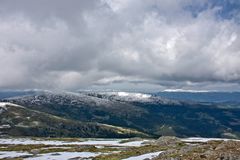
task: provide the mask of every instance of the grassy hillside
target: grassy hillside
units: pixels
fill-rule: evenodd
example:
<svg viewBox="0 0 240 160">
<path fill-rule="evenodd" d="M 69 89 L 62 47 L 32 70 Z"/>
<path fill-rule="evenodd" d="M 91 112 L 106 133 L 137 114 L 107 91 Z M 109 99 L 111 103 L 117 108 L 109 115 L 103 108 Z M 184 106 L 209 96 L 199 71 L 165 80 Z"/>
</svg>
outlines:
<svg viewBox="0 0 240 160">
<path fill-rule="evenodd" d="M 1 111 L 0 113 L 1 117 L 0 122 L 0 131 L 2 135 L 7 134 L 13 136 L 28 136 L 51 137 L 109 137 L 129 137 L 142 136 L 146 137 L 147 135 L 132 129 L 128 129 L 120 127 L 106 125 L 93 122 L 81 122 L 68 119 L 37 111 L 20 106 L 12 104 L 8 104 L 1 107 Z"/>
</svg>

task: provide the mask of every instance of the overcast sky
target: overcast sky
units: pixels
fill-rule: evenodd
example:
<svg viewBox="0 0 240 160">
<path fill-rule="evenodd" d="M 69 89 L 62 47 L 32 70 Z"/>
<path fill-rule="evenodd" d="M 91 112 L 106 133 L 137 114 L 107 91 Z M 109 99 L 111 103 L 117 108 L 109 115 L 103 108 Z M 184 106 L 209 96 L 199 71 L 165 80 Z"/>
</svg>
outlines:
<svg viewBox="0 0 240 160">
<path fill-rule="evenodd" d="M 66 90 L 89 89 L 108 89 L 154 91 L 169 89 L 214 90 L 240 90 L 240 1 L 236 0 L 0 0 L 0 89 L 62 89 Z"/>
</svg>

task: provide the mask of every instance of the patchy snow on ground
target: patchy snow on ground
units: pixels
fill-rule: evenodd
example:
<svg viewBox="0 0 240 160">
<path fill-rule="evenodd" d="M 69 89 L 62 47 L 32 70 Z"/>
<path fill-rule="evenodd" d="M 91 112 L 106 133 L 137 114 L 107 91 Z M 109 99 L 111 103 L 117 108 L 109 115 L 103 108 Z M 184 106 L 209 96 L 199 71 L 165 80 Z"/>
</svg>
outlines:
<svg viewBox="0 0 240 160">
<path fill-rule="evenodd" d="M 219 138 L 209 138 L 195 137 L 191 137 L 189 138 L 185 138 L 181 139 L 181 141 L 186 142 L 207 142 L 212 140 L 221 141 L 226 141 L 231 140 L 236 141 L 240 141 L 240 140 L 235 139 L 231 139 Z"/>
<path fill-rule="evenodd" d="M 10 128 L 12 127 L 8 124 L 2 124 L 4 125 L 0 125 L 0 129 L 3 129 Z M 0 115 L 1 113 L 1 108 L 0 110 Z"/>
<path fill-rule="evenodd" d="M 0 114 L 3 113 L 3 112 L 8 110 L 8 106 L 11 106 L 20 108 L 24 108 L 24 107 L 13 103 L 7 102 L 0 102 Z"/>
<path fill-rule="evenodd" d="M 160 151 L 158 152 L 154 152 L 141 155 L 132 157 L 130 157 L 122 160 L 140 160 L 149 159 L 153 158 L 157 156 L 164 151 Z"/>
<path fill-rule="evenodd" d="M 0 159 L 9 158 L 16 158 L 21 156 L 25 156 L 32 155 L 26 152 L 22 152 L 8 151 L 0 151 Z"/>
<path fill-rule="evenodd" d="M 103 153 L 99 153 L 85 152 L 56 152 L 54 153 L 41 154 L 36 157 L 26 158 L 26 160 L 65 160 L 73 158 L 86 158 L 95 157 Z"/>
<path fill-rule="evenodd" d="M 140 146 L 141 146 L 145 143 L 143 142 L 147 142 L 150 140 L 142 140 L 140 141 L 135 141 L 129 142 L 118 144 L 118 146 L 134 146 L 132 147 L 137 146 L 135 147 Z"/>
<path fill-rule="evenodd" d="M 9 138 L 3 139 L 5 138 L 0 138 L 0 144 L 16 144 L 14 145 L 21 144 L 25 145 L 34 144 L 32 145 L 37 144 L 54 145 L 86 145 L 103 146 L 137 146 L 135 147 L 143 145 L 142 143 L 148 141 L 148 140 L 135 141 L 131 142 L 123 143 L 119 143 L 123 140 L 121 139 L 109 139 L 111 140 L 105 139 L 88 140 L 81 142 L 72 142 L 62 141 L 44 140 L 34 140 L 26 138 Z"/>
<path fill-rule="evenodd" d="M 40 149 L 42 150 L 55 149 L 71 149 L 72 147 L 58 146 L 50 146 L 52 147 L 46 147 L 44 149 L 44 147 Z"/>
<path fill-rule="evenodd" d="M 6 106 L 9 106 L 7 105 L 12 106 L 24 108 L 21 106 L 13 103 L 7 102 L 0 102 L 0 106 L 1 108 L 5 108 L 6 110 Z"/>
<path fill-rule="evenodd" d="M 6 109 L 7 111 L 6 104 L 7 103 L 1 102 L 0 102 L 0 114 L 4 112 Z"/>
<path fill-rule="evenodd" d="M 0 106 L 1 108 L 5 108 L 8 103 L 4 102 L 0 102 Z"/>
</svg>

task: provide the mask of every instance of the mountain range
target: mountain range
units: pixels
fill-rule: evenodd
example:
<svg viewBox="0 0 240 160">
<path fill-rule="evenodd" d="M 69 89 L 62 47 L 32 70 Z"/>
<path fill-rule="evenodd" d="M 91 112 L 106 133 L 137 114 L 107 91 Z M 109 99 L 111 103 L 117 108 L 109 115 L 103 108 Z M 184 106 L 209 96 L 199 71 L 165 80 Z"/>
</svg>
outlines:
<svg viewBox="0 0 240 160">
<path fill-rule="evenodd" d="M 170 98 L 156 94 L 150 94 L 123 92 L 95 92 L 91 91 L 87 92 L 62 92 L 39 91 L 35 92 L 30 92 L 7 97 L 2 96 L 2 106 L 0 112 L 0 131 L 2 135 L 20 136 L 65 137 L 108 137 L 112 138 L 117 137 L 155 137 L 164 136 L 193 137 L 210 137 L 233 138 L 240 138 L 240 108 L 237 102 L 233 105 L 230 103 L 203 102 L 191 100 L 184 100 Z"/>
</svg>

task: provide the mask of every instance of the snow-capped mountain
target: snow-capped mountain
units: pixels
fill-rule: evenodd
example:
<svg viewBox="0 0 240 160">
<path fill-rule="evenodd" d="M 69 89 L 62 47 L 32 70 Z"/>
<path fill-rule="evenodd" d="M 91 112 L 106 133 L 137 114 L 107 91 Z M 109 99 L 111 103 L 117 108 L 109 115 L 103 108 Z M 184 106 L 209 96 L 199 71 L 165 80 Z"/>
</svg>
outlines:
<svg viewBox="0 0 240 160">
<path fill-rule="evenodd" d="M 159 96 L 155 96 L 151 94 L 142 93 L 132 92 L 93 92 L 89 91 L 87 92 L 83 92 L 81 93 L 85 94 L 89 96 L 96 97 L 103 99 L 107 99 L 112 101 L 127 102 L 132 103 L 130 102 L 147 103 L 164 104 L 174 104 L 176 105 L 181 103 L 180 101 L 164 98 Z"/>
<path fill-rule="evenodd" d="M 87 104 L 98 106 L 105 106 L 105 107 L 114 105 L 114 103 L 119 102 L 124 102 L 129 103 L 134 102 L 145 103 L 166 104 L 176 104 L 174 105 L 180 104 L 180 101 L 163 98 L 159 96 L 154 96 L 150 94 L 141 93 L 129 92 L 96 92 L 92 91 L 84 92 L 58 92 L 46 91 L 43 91 L 39 92 L 34 92 L 34 94 L 30 95 L 26 95 L 8 98 L 5 98 L 4 101 L 16 101 L 21 102 L 21 104 L 43 105 L 46 104 L 53 104 L 57 103 L 63 105 L 82 105 Z"/>
<path fill-rule="evenodd" d="M 237 138 L 240 133 L 239 127 L 240 108 L 235 107 L 229 108 L 229 106 L 207 103 L 190 103 L 186 101 L 185 102 L 163 98 L 157 95 L 141 93 L 123 92 L 96 92 L 92 91 L 75 93 L 69 92 L 53 92 L 45 91 L 43 92 L 36 92 L 32 95 L 27 95 L 3 99 L 2 102 L 8 102 L 23 106 L 28 109 L 73 121 L 82 122 L 91 122 L 134 129 L 142 133 L 153 136 L 168 135 L 173 135 L 181 137 L 191 136 L 216 137 L 225 137 L 230 135 Z"/>
<path fill-rule="evenodd" d="M 98 106 L 99 105 L 103 105 L 108 106 L 106 105 L 111 105 L 109 100 L 90 96 L 86 94 L 81 93 L 67 92 L 56 92 L 47 91 L 43 92 L 39 93 L 41 94 L 36 93 L 33 95 L 21 96 L 8 98 L 4 100 L 9 101 L 16 101 L 20 102 L 24 104 L 40 105 L 49 104 L 57 104 L 55 103 L 62 105 L 78 105 L 89 104 Z"/>
</svg>

